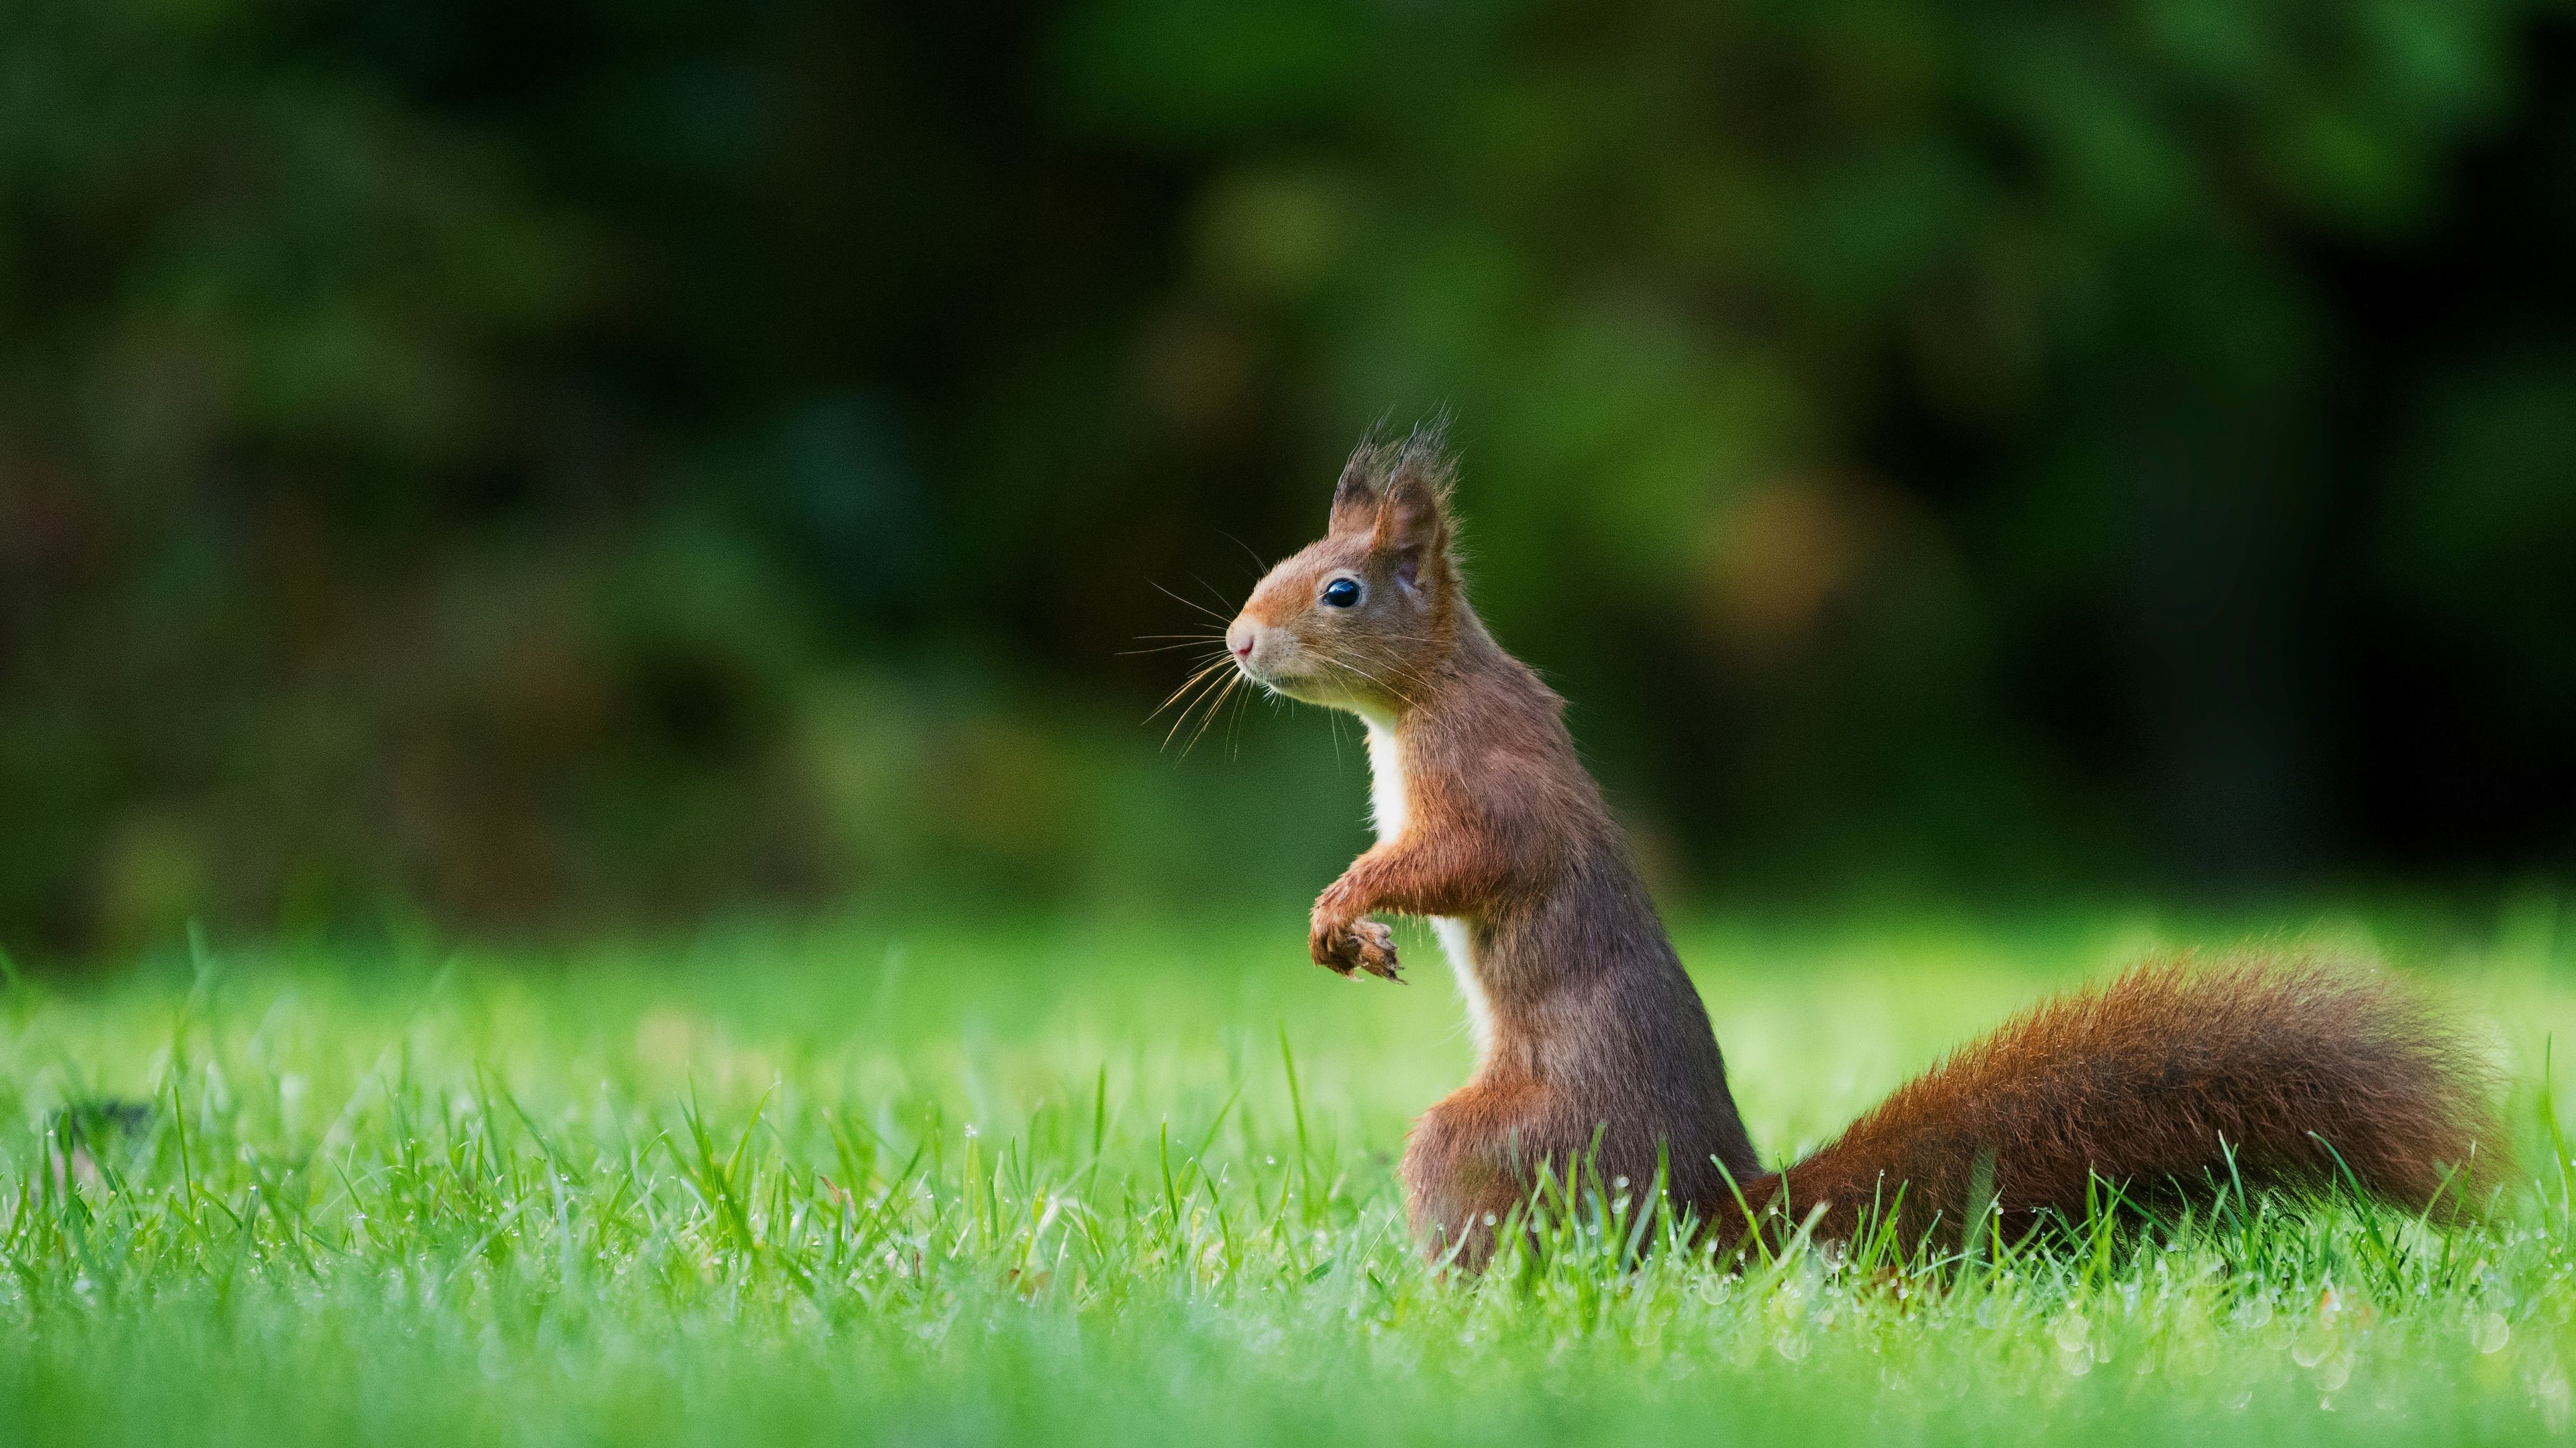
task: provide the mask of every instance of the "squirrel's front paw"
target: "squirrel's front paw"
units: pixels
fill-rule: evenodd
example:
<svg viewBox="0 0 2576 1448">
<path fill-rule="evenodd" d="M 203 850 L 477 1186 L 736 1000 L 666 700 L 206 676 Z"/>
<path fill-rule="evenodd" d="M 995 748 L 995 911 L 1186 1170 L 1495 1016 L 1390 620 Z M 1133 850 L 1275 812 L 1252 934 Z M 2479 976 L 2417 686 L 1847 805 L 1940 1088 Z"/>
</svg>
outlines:
<svg viewBox="0 0 2576 1448">
<path fill-rule="evenodd" d="M 1317 963 L 1346 976 L 1358 969 L 1391 981 L 1401 981 L 1399 960 L 1391 928 L 1381 923 L 1363 918 L 1343 921 L 1318 922 L 1310 936 L 1310 952 Z"/>
</svg>

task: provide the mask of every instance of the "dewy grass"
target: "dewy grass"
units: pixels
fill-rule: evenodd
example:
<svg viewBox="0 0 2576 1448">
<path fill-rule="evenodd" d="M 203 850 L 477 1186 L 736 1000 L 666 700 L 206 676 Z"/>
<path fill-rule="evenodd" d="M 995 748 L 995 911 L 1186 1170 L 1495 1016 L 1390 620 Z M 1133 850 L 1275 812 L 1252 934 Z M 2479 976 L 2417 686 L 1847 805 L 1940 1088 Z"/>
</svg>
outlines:
<svg viewBox="0 0 2576 1448">
<path fill-rule="evenodd" d="M 1538 1240 L 1470 1283 L 1427 1269 L 1405 1236 L 1390 1164 L 1407 1118 L 1464 1075 L 1466 1046 L 1442 994 L 1334 981 L 1303 965 L 1295 932 L 1178 928 L 836 930 L 554 961 L 187 960 L 73 988 L 15 982 L 0 997 L 0 1435 L 14 1442 L 733 1443 L 756 1441 L 2014 1441 L 2528 1441 L 2567 1425 L 2576 1210 L 2544 1075 L 2548 1040 L 2576 1015 L 2576 986 L 2544 962 L 2467 953 L 2423 962 L 2509 1063 L 2524 1164 L 2487 1228 L 2457 1232 L 2335 1201 L 2298 1208 L 2232 1196 L 2145 1234 L 2080 1222 L 2041 1242 L 1977 1233 L 1970 1251 L 1936 1258 L 1880 1233 L 1831 1255 L 1801 1243 L 1730 1273 L 1690 1251 L 1648 1182 L 1555 1181 Z M 1685 937 L 1762 1145 L 1782 1157 L 2017 1004 L 2137 954 L 2153 929 L 1760 929 L 1717 921 Z"/>
</svg>

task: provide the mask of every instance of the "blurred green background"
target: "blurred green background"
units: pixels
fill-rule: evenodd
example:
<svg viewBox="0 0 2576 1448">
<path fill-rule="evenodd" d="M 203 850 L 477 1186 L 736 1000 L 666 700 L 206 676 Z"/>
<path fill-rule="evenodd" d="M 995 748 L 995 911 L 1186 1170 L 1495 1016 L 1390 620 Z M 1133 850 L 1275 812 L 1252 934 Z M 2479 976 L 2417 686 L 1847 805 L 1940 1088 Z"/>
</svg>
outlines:
<svg viewBox="0 0 2576 1448">
<path fill-rule="evenodd" d="M 1102 0 L 1074 5 L 7 0 L 0 58 L 0 941 L 31 960 L 165 939 L 186 919 L 289 934 L 400 919 L 471 934 L 644 927 L 843 902 L 1190 903 L 1313 890 L 1359 841 L 1365 772 L 1346 729 L 1264 706 L 1220 722 L 1186 758 L 1141 719 L 1186 670 L 1148 638 L 1192 631 L 1317 528 L 1337 461 L 1370 421 L 1455 409 L 1478 599 L 1500 635 L 1552 678 L 1661 886 L 1687 892 L 2237 890 L 2556 872 L 2576 839 L 2576 13 L 2533 0 L 1903 0 L 1562 5 L 1529 0 Z"/>
</svg>

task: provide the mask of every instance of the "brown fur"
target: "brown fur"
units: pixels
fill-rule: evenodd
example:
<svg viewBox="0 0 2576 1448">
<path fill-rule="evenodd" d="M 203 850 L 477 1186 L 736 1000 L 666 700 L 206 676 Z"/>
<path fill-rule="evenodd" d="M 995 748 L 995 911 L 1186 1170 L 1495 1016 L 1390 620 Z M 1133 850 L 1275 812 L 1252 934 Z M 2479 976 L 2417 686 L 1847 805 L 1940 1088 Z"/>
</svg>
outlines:
<svg viewBox="0 0 2576 1448">
<path fill-rule="evenodd" d="M 2052 1213 L 2065 1222 L 2085 1219 L 2092 1176 L 2141 1207 L 2237 1189 L 2318 1192 L 2342 1183 L 2409 1210 L 2472 1208 L 2480 1180 L 2493 1181 L 2506 1160 L 2485 1102 L 2484 1071 L 2458 1034 L 2389 976 L 2305 957 L 2238 956 L 2203 966 L 2187 959 L 2136 968 L 2109 983 L 2042 1003 L 1908 1083 L 1825 1147 L 1783 1173 L 1742 1183 L 1743 1198 L 1782 1236 L 1822 1205 L 1818 1236 L 1845 1240 L 1872 1214 L 1893 1214 L 1905 1246 L 1932 1236 L 1955 1244 L 1963 1222 L 1992 1210 L 2010 1238 Z M 1744 1215 L 1733 1199 L 1701 1207 L 1720 1243 L 1743 1240 Z M 2094 1202 L 2109 1207 L 2110 1192 L 2092 1187 Z"/>
<path fill-rule="evenodd" d="M 1326 537 L 1278 565 L 1261 582 L 1226 637 L 1243 674 L 1278 693 L 1356 713 L 1390 738 L 1402 769 L 1401 821 L 1319 896 L 1310 921 L 1310 954 L 1329 969 L 1399 978 L 1396 946 L 1371 911 L 1450 918 L 1464 930 L 1490 1033 L 1473 1078 L 1416 1122 L 1402 1163 L 1412 1221 L 1428 1249 L 1476 1266 L 1492 1251 L 1491 1226 L 1528 1198 L 1539 1162 L 1563 1171 L 1597 1147 L 1590 1169 L 1643 1184 L 1667 1158 L 1672 1199 L 1711 1224 L 1711 1240 L 1741 1240 L 1744 1201 L 1801 1216 L 1824 1200 L 1821 1234 L 1847 1237 L 1870 1205 L 1905 1184 L 1903 1228 L 1917 1236 L 1961 1217 L 1981 1159 L 1999 1205 L 2024 1219 L 2044 1206 L 2081 1214 L 2087 1171 L 2149 1187 L 2225 1169 L 2219 1140 L 2232 1144 L 2247 1187 L 2320 1185 L 2330 1161 L 2306 1133 L 2331 1140 L 2367 1191 L 2420 1207 L 2476 1142 L 2494 1157 L 2475 1079 L 2446 1035 L 2387 981 L 2307 964 L 2139 971 L 2104 989 L 2046 1005 L 1908 1086 L 1786 1177 L 1762 1175 L 1733 1103 L 1713 1030 L 1562 719 L 1563 701 L 1492 639 L 1468 604 L 1455 564 L 1451 465 L 1436 428 L 1395 444 L 1364 442 L 1337 483 Z M 1331 608 L 1321 595 L 1339 577 L 1365 588 L 1356 607 Z"/>
</svg>

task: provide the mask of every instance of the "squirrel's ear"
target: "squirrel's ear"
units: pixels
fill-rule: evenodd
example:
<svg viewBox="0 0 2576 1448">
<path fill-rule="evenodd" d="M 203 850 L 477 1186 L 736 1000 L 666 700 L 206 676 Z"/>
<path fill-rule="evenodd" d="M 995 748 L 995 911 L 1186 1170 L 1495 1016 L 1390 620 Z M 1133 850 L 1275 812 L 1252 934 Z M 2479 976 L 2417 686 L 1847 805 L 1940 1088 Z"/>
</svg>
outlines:
<svg viewBox="0 0 2576 1448">
<path fill-rule="evenodd" d="M 1339 535 L 1368 532 L 1376 526 L 1380 497 L 1379 489 L 1370 476 L 1367 449 L 1351 457 L 1336 485 L 1328 525 L 1328 534 Z"/>
<path fill-rule="evenodd" d="M 1436 467 L 1419 465 L 1411 458 L 1398 464 L 1379 497 L 1374 520 L 1373 551 L 1393 557 L 1397 579 L 1407 588 L 1419 587 L 1421 578 L 1439 576 L 1438 562 L 1447 543 L 1447 476 Z"/>
</svg>

